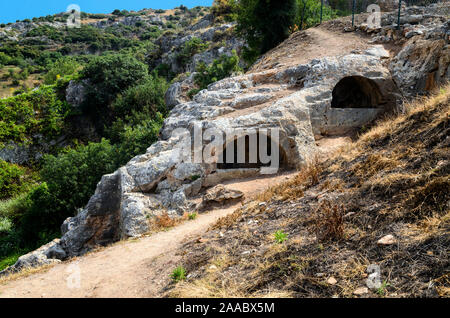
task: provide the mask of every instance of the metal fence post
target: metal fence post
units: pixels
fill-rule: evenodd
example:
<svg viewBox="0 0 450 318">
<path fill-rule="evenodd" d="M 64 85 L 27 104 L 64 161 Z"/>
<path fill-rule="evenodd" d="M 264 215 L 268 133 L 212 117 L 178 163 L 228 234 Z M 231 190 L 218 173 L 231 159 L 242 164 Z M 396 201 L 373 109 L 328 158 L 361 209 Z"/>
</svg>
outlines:
<svg viewBox="0 0 450 318">
<path fill-rule="evenodd" d="M 401 10 L 402 0 L 399 0 L 398 15 L 398 22 L 397 29 L 400 29 L 400 16 Z"/>
<path fill-rule="evenodd" d="M 323 15 L 323 3 L 324 5 L 323 0 L 321 0 L 321 4 L 320 19 L 320 23 L 322 23 Z"/>
<path fill-rule="evenodd" d="M 303 8 L 301 16 L 300 30 L 301 30 L 303 25 L 304 17 L 306 6 L 306 4 L 304 0 L 302 0 L 303 6 Z"/>
<path fill-rule="evenodd" d="M 356 4 L 356 0 L 353 0 L 352 7 L 352 26 L 354 26 L 354 20 L 355 10 Z"/>
</svg>

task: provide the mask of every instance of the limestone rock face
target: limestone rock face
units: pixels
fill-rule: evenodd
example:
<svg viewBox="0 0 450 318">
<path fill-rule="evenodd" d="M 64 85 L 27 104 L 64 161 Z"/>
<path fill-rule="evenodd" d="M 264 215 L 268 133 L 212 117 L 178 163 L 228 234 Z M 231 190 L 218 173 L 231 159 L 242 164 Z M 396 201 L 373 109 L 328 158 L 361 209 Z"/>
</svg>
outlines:
<svg viewBox="0 0 450 318">
<path fill-rule="evenodd" d="M 222 204 L 228 202 L 234 202 L 239 199 L 240 200 L 243 198 L 244 194 L 242 191 L 227 188 L 220 184 L 215 186 L 210 189 L 208 189 L 206 193 L 203 197 L 203 202 L 202 200 L 201 208 L 205 208 L 212 204 L 217 203 Z"/>
<path fill-rule="evenodd" d="M 98 245 L 105 245 L 111 242 L 117 241 L 120 237 L 120 215 L 121 197 L 120 192 L 122 185 L 120 172 L 103 176 L 97 187 L 96 191 L 89 201 L 85 209 L 75 217 L 67 219 L 62 226 L 63 235 L 61 239 L 60 244 L 69 256 L 79 255 L 82 254 L 91 248 Z"/>
<path fill-rule="evenodd" d="M 372 38 L 371 43 L 394 43 L 403 47 L 400 52 L 390 60 L 389 69 L 396 84 L 403 96 L 408 97 L 427 93 L 450 79 L 450 21 L 447 17 L 450 13 L 450 6 L 448 2 L 441 2 L 424 7 L 412 6 L 401 9 L 400 28 L 397 27 L 398 10 L 381 14 L 381 28 L 375 29 L 369 29 L 365 23 L 358 26 L 359 30 L 370 34 Z"/>
<path fill-rule="evenodd" d="M 26 268 L 36 267 L 58 263 L 63 259 L 67 258 L 65 251 L 61 248 L 59 239 L 56 239 L 51 242 L 45 245 L 34 251 L 24 255 L 20 257 L 15 264 L 0 272 L 0 277 L 6 275 L 14 273 Z"/>
<path fill-rule="evenodd" d="M 450 47 L 448 42 L 443 39 L 439 40 L 430 40 L 417 37 L 410 39 L 399 53 L 393 60 L 390 66 L 394 78 L 400 89 L 408 96 L 412 96 L 420 92 L 425 92 L 430 91 L 437 87 L 438 85 L 450 80 Z"/>
<path fill-rule="evenodd" d="M 88 82 L 84 81 L 80 83 L 77 82 L 72 80 L 73 81 L 70 81 L 68 86 L 66 89 L 66 101 L 70 104 L 76 109 L 80 107 L 83 102 L 85 98 L 85 88 L 88 84 Z"/>
</svg>

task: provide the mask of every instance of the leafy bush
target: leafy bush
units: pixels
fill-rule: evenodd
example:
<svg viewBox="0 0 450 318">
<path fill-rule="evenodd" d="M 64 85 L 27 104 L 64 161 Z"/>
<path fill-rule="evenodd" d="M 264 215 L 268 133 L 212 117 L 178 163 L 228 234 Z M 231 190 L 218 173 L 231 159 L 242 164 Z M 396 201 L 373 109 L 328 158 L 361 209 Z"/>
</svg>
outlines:
<svg viewBox="0 0 450 318">
<path fill-rule="evenodd" d="M 281 244 L 282 243 L 288 239 L 287 236 L 288 235 L 281 230 L 279 230 L 274 233 L 274 239 L 277 243 Z"/>
<path fill-rule="evenodd" d="M 112 109 L 115 117 L 122 118 L 129 116 L 134 112 L 144 113 L 150 119 L 155 118 L 157 112 L 165 115 L 167 111 L 164 100 L 164 96 L 167 89 L 168 85 L 165 79 L 153 74 L 146 79 L 144 83 L 127 89 L 124 93 L 119 95 L 112 105 Z"/>
<path fill-rule="evenodd" d="M 15 164 L 12 164 L 2 160 L 0 160 L 0 200 L 8 199 L 25 191 L 29 189 L 30 185 L 33 181 L 31 176 L 27 176 L 27 170 Z"/>
<path fill-rule="evenodd" d="M 209 84 L 227 77 L 236 72 L 241 71 L 241 68 L 239 66 L 239 57 L 237 56 L 235 50 L 231 56 L 223 55 L 218 59 L 214 60 L 212 64 L 208 66 L 203 62 L 200 62 L 197 66 L 196 70 L 197 74 L 195 74 L 194 79 L 195 83 L 202 89 L 206 88 Z"/>
<path fill-rule="evenodd" d="M 182 280 L 186 279 L 186 271 L 183 266 L 178 266 L 178 267 L 174 269 L 170 276 L 174 282 L 178 282 Z"/>
<path fill-rule="evenodd" d="M 178 52 L 177 57 L 177 61 L 183 66 L 187 64 L 194 55 L 203 51 L 207 49 L 208 45 L 208 43 L 204 43 L 200 38 L 194 37 L 184 43 L 180 51 Z"/>
<path fill-rule="evenodd" d="M 0 217 L 8 218 L 10 220 L 14 223 L 18 223 L 17 222 L 25 210 L 26 208 L 26 200 L 27 193 L 23 193 L 11 199 L 0 201 Z"/>
<path fill-rule="evenodd" d="M 0 217 L 0 234 L 9 232 L 11 229 L 13 225 L 11 221 L 7 218 L 3 217 Z"/>
<path fill-rule="evenodd" d="M 0 66 L 7 65 L 9 65 L 10 64 L 12 59 L 10 59 L 12 58 L 3 52 L 0 52 Z"/>
<path fill-rule="evenodd" d="M 18 142 L 22 142 L 30 138 L 32 135 L 37 133 L 54 137 L 60 133 L 64 125 L 64 120 L 68 113 L 69 106 L 65 101 L 61 101 L 58 97 L 55 90 L 55 86 L 41 86 L 40 88 L 20 95 L 4 99 L 0 99 L 0 142 L 11 141 Z"/>
<path fill-rule="evenodd" d="M 88 88 L 86 94 L 86 100 L 84 104 L 84 110 L 89 113 L 103 117 L 105 116 L 105 109 L 115 98 L 117 94 L 123 92 L 130 87 L 140 84 L 148 75 L 148 71 L 147 66 L 132 56 L 119 54 L 111 54 L 93 59 L 85 68 L 82 72 L 82 77 L 89 79 L 91 84 Z"/>
<path fill-rule="evenodd" d="M 142 121 L 137 125 L 125 125 L 123 129 L 119 134 L 119 144 L 118 144 L 120 164 L 124 164 L 130 160 L 133 157 L 139 154 L 145 153 L 146 149 L 151 145 L 158 140 L 158 136 L 163 122 L 163 118 L 158 112 L 155 120 L 149 119 Z"/>
<path fill-rule="evenodd" d="M 44 156 L 43 166 L 41 172 L 42 179 L 47 182 L 48 187 L 54 198 L 54 201 L 70 215 L 73 215 L 77 208 L 83 207 L 94 191 L 98 182 L 104 174 L 113 172 L 119 165 L 117 154 L 117 149 L 106 140 L 104 138 L 101 142 L 78 146 L 74 149 L 69 149 L 57 156 L 49 155 Z"/>
<path fill-rule="evenodd" d="M 48 66 L 48 71 L 44 78 L 44 84 L 53 84 L 61 77 L 67 75 L 71 75 L 75 73 L 81 66 L 75 59 L 67 57 L 61 58 L 56 61 Z"/>
<path fill-rule="evenodd" d="M 211 12 L 217 21 L 218 16 L 219 17 L 223 17 L 225 21 L 229 22 L 234 21 L 237 19 L 237 14 L 239 6 L 238 1 L 236 0 L 214 0 L 211 10 Z"/>
</svg>

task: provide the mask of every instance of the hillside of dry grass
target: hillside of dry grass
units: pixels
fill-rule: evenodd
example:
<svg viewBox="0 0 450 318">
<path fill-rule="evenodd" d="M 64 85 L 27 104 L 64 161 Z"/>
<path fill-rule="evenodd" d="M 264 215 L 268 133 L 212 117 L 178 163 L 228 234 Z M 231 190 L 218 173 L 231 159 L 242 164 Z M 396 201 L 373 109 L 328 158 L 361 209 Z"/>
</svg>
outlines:
<svg viewBox="0 0 450 318">
<path fill-rule="evenodd" d="M 321 297 L 450 297 L 450 197 L 449 107 L 450 84 L 429 97 L 419 99 L 407 105 L 406 113 L 395 117 L 383 119 L 353 143 L 322 164 L 313 164 L 299 172 L 295 178 L 262 194 L 213 226 L 204 237 L 188 243 L 178 251 L 187 274 L 185 281 L 167 286 L 166 297 L 241 297 L 264 296 Z M 379 265 L 381 286 L 372 289 L 367 288 L 368 268 Z M 391 242 L 383 246 L 378 241 L 387 235 L 392 235 Z"/>
</svg>

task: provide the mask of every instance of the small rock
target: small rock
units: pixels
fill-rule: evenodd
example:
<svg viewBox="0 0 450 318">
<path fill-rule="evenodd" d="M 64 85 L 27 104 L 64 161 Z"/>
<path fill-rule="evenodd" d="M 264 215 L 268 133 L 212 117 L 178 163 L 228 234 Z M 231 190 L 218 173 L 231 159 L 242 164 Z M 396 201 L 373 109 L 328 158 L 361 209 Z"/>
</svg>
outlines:
<svg viewBox="0 0 450 318">
<path fill-rule="evenodd" d="M 354 27 L 345 27 L 344 30 L 344 32 L 351 32 L 355 31 L 356 28 Z"/>
<path fill-rule="evenodd" d="M 196 243 L 205 243 L 207 240 L 201 237 L 199 237 L 196 241 Z"/>
<path fill-rule="evenodd" d="M 359 287 L 361 288 L 357 288 L 353 293 L 355 295 L 363 295 L 368 293 L 368 288 L 366 287 Z"/>
<path fill-rule="evenodd" d="M 337 282 L 337 281 L 334 277 L 330 277 L 329 279 L 328 277 L 327 283 L 331 285 L 335 285 Z"/>
<path fill-rule="evenodd" d="M 318 277 L 322 277 L 326 274 L 324 273 L 316 273 L 315 276 Z"/>
<path fill-rule="evenodd" d="M 393 235 L 389 234 L 390 235 L 387 235 L 378 240 L 377 243 L 379 245 L 391 245 L 396 243 L 397 241 Z"/>
<path fill-rule="evenodd" d="M 345 213 L 344 218 L 347 218 L 355 214 L 355 212 L 350 212 L 346 214 Z"/>
<path fill-rule="evenodd" d="M 212 270 L 218 269 L 217 268 L 217 266 L 213 265 L 212 265 L 208 268 Z"/>
</svg>

